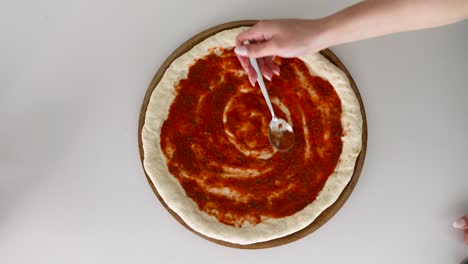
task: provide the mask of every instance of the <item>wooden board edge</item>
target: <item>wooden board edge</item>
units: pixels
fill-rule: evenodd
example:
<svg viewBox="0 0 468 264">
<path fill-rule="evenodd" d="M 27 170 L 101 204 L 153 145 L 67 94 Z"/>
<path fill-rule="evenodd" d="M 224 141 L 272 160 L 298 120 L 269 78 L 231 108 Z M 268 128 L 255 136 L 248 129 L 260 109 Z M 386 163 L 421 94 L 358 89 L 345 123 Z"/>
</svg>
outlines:
<svg viewBox="0 0 468 264">
<path fill-rule="evenodd" d="M 367 121 L 363 102 L 354 80 L 345 66 L 331 50 L 327 49 L 319 52 L 347 75 L 350 81 L 353 90 L 359 102 L 363 120 L 362 135 L 362 149 L 356 161 L 356 165 L 351 179 L 337 200 L 324 211 L 310 224 L 306 227 L 289 235 L 271 240 L 262 242 L 244 245 L 232 243 L 225 241 L 212 238 L 204 235 L 196 231 L 186 224 L 179 215 L 169 208 L 156 189 L 144 167 L 144 156 L 143 145 L 141 135 L 145 120 L 147 108 L 152 94 L 158 83 L 171 63 L 177 58 L 208 37 L 221 31 L 243 26 L 253 26 L 258 20 L 242 20 L 222 24 L 212 27 L 197 34 L 185 42 L 176 49 L 171 54 L 163 63 L 153 78 L 145 94 L 140 111 L 138 126 L 138 144 L 141 163 L 147 180 L 151 188 L 160 202 L 169 213 L 181 224 L 186 228 L 197 235 L 207 240 L 223 246 L 242 249 L 261 249 L 279 246 L 296 241 L 310 234 L 322 226 L 332 217 L 333 217 L 344 204 L 351 194 L 355 187 L 360 176 L 364 163 L 367 146 Z"/>
</svg>

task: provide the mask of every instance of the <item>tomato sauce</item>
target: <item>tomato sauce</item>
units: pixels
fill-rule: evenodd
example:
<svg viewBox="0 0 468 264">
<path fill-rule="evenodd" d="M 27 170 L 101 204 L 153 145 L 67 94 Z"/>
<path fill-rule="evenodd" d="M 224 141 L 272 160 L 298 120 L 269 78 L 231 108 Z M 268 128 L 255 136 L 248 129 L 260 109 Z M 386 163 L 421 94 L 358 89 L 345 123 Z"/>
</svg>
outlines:
<svg viewBox="0 0 468 264">
<path fill-rule="evenodd" d="M 275 62 L 280 66 L 281 76 L 275 76 L 266 85 L 278 117 L 285 119 L 294 127 L 294 146 L 286 152 L 276 152 L 268 141 L 268 124 L 271 118 L 266 104 L 258 87 L 252 88 L 232 49 L 219 49 L 196 61 L 190 67 L 186 78 L 175 84 L 176 95 L 161 129 L 161 148 L 166 158 L 169 171 L 180 183 L 188 197 L 204 212 L 217 218 L 219 222 L 232 226 L 255 225 L 269 218 L 279 218 L 291 215 L 301 210 L 314 201 L 337 165 L 342 149 L 341 101 L 331 84 L 325 80 L 310 74 L 308 67 L 304 62 L 296 58 L 290 59 L 277 58 Z"/>
</svg>

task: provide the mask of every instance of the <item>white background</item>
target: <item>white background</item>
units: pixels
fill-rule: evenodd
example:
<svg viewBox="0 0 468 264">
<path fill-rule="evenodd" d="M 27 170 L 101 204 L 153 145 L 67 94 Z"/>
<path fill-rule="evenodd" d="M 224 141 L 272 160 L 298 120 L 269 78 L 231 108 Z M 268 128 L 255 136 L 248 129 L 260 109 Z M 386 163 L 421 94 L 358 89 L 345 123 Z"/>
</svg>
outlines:
<svg viewBox="0 0 468 264">
<path fill-rule="evenodd" d="M 463 245 L 461 234 L 451 228 L 452 221 L 468 211 L 467 139 L 468 121 L 468 21 L 442 28 L 394 35 L 331 48 L 349 69 L 361 92 L 367 112 L 369 133 L 367 156 L 361 178 L 347 203 L 327 224 L 308 237 L 278 248 L 251 251 L 227 248 L 206 241 L 188 231 L 172 218 L 157 200 L 146 180 L 140 163 L 137 142 L 137 125 L 141 102 L 152 77 L 166 57 L 179 45 L 193 35 L 209 27 L 232 20 L 290 17 L 320 17 L 336 11 L 356 1 L 252 1 L 248 0 L 224 1 L 137 1 L 85 0 L 75 1 L 45 0 L 41 1 L 1 0 L 0 5 L 0 263 L 310 263 L 459 263 L 468 256 L 468 246 Z"/>
</svg>

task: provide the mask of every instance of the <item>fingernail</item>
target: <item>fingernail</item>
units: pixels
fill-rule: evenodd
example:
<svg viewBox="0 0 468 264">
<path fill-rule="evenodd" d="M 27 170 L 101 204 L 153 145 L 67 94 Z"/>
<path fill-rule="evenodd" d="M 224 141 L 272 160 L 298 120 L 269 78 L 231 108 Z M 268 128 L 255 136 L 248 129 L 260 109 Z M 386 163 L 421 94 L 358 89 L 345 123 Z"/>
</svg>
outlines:
<svg viewBox="0 0 468 264">
<path fill-rule="evenodd" d="M 249 76 L 249 80 L 253 88 L 254 86 L 255 88 L 255 84 L 256 80 L 250 77 Z"/>
<path fill-rule="evenodd" d="M 278 76 L 280 75 L 280 71 L 276 69 L 271 70 L 274 71 L 272 72 Z"/>
<path fill-rule="evenodd" d="M 461 229 L 465 227 L 466 223 L 467 222 L 463 219 L 461 218 L 453 222 L 453 226 L 454 228 Z"/>
<path fill-rule="evenodd" d="M 247 48 L 244 46 L 237 46 L 234 50 L 234 52 L 238 55 L 243 56 L 247 56 Z"/>
<path fill-rule="evenodd" d="M 265 78 L 269 81 L 271 81 L 272 77 L 268 75 L 265 75 Z"/>
</svg>

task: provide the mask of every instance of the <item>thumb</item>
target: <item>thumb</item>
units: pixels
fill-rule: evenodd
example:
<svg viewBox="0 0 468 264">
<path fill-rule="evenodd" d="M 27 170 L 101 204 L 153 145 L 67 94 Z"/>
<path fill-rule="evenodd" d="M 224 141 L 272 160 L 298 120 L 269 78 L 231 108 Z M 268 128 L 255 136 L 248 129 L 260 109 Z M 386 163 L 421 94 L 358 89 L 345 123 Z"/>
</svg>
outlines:
<svg viewBox="0 0 468 264">
<path fill-rule="evenodd" d="M 260 57 L 274 56 L 278 55 L 278 48 L 275 41 L 273 39 L 262 42 L 254 43 L 247 45 L 241 45 L 236 47 L 234 51 L 237 55 L 249 57 L 262 58 Z"/>
<path fill-rule="evenodd" d="M 453 227 L 459 229 L 468 230 L 468 215 L 466 215 L 462 217 L 453 222 Z"/>
</svg>

